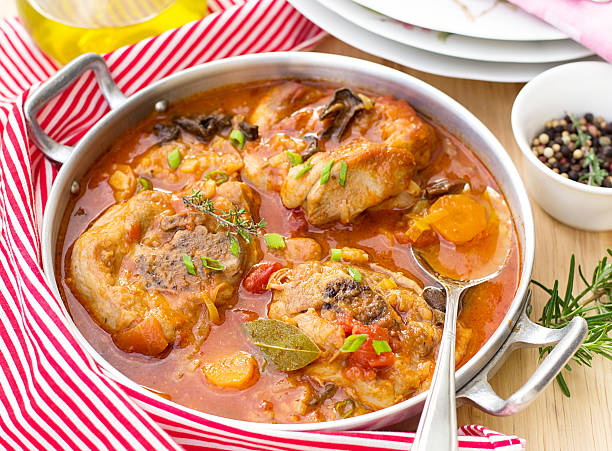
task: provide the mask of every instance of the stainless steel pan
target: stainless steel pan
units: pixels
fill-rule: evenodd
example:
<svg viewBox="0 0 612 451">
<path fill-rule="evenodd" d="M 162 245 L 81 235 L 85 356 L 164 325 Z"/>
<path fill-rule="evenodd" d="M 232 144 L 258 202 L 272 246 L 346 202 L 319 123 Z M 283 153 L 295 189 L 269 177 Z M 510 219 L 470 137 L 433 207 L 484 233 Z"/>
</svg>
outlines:
<svg viewBox="0 0 612 451">
<path fill-rule="evenodd" d="M 531 322 L 524 312 L 530 298 L 528 290 L 534 257 L 534 224 L 528 197 L 516 168 L 500 143 L 482 123 L 466 109 L 445 94 L 425 83 L 402 72 L 366 61 L 336 55 L 312 53 L 274 53 L 235 57 L 194 67 L 161 80 L 127 98 L 116 86 L 103 59 L 95 54 L 86 54 L 69 63 L 31 95 L 24 106 L 31 138 L 50 159 L 63 164 L 51 191 L 44 216 L 42 230 L 42 255 L 43 267 L 53 291 L 59 296 L 54 258 L 60 225 L 66 207 L 76 185 L 90 167 L 123 132 L 150 114 L 158 101 L 174 102 L 196 93 L 230 84 L 262 80 L 291 78 L 327 80 L 354 87 L 366 87 L 377 92 L 404 98 L 419 111 L 461 138 L 478 156 L 495 176 L 511 208 L 519 236 L 521 259 L 520 283 L 515 297 L 499 327 L 474 357 L 456 372 L 457 397 L 472 403 L 492 415 L 511 415 L 530 403 L 559 372 L 581 343 L 586 332 L 586 324 L 582 318 L 575 318 L 566 328 L 555 330 L 544 328 Z M 37 123 L 36 115 L 40 108 L 88 70 L 92 70 L 112 111 L 100 120 L 74 148 L 57 143 L 47 136 Z M 506 400 L 500 398 L 487 383 L 512 350 L 520 347 L 548 345 L 558 343 L 525 384 Z M 420 413 L 427 393 L 422 394 L 388 408 L 361 416 L 324 423 L 291 425 L 256 424 L 258 428 L 267 427 L 286 430 L 330 430 L 380 428 Z M 116 378 L 133 389 L 154 396 L 118 372 L 98 354 L 72 323 L 75 335 L 96 360 Z M 254 427 L 253 423 L 221 418 L 178 406 L 192 414 L 241 427 Z"/>
</svg>

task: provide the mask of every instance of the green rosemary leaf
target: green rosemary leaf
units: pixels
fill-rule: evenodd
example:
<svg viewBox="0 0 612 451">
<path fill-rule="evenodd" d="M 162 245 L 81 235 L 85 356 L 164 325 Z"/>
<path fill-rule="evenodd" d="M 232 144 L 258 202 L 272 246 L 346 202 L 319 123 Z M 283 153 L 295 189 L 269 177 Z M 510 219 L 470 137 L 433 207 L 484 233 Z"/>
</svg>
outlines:
<svg viewBox="0 0 612 451">
<path fill-rule="evenodd" d="M 586 277 L 581 266 L 576 269 L 575 257 L 572 255 L 563 297 L 560 296 L 559 280 L 555 281 L 551 289 L 539 282 L 531 282 L 548 294 L 549 298 L 542 311 L 539 323 L 547 327 L 556 328 L 565 327 L 575 316 L 582 316 L 587 322 L 587 335 L 584 341 L 572 358 L 571 363 L 590 367 L 594 357 L 599 356 L 612 360 L 612 339 L 610 335 L 612 331 L 612 264 L 606 256 L 601 259 L 593 270 L 591 277 Z M 570 390 L 564 377 L 561 372 L 556 379 L 563 395 L 570 396 Z M 539 356 L 540 360 L 553 350 L 551 346 L 540 348 Z M 574 282 L 577 276 L 586 287 L 576 294 L 577 289 Z M 571 371 L 571 366 L 569 362 L 565 367 L 565 371 Z M 612 258 L 612 249 L 608 249 L 607 254 Z"/>
</svg>

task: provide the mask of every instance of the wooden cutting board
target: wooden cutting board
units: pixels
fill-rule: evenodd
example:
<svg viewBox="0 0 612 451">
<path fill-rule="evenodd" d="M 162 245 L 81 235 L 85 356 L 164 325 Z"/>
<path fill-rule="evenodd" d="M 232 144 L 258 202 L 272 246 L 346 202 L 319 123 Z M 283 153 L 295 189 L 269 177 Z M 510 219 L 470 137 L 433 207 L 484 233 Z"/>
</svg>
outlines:
<svg viewBox="0 0 612 451">
<path fill-rule="evenodd" d="M 565 376 L 573 396 L 567 399 L 554 384 L 549 386 L 541 396 L 525 410 L 510 417 L 500 418 L 489 416 L 470 406 L 463 406 L 458 409 L 458 424 L 480 424 L 497 431 L 526 438 L 529 450 L 558 450 L 579 451 L 612 449 L 612 363 L 596 358 L 592 369 L 576 368 Z M 442 90 L 472 111 L 498 137 L 521 171 L 520 152 L 514 140 L 510 124 L 510 113 L 514 99 L 522 87 L 522 83 L 494 83 L 443 77 L 424 73 L 369 55 L 345 44 L 329 36 L 313 50 L 351 56 L 366 59 L 390 66 L 415 76 Z M 534 202 L 533 207 L 536 225 L 536 257 L 533 278 L 550 286 L 555 279 L 566 280 L 569 260 L 572 253 L 576 254 L 577 261 L 590 269 L 602 257 L 606 247 L 612 247 L 612 232 L 600 233 L 577 231 L 557 222 L 546 214 Z M 524 350 L 514 352 L 491 382 L 493 387 L 505 398 L 532 374 L 536 366 L 538 350 Z M 5 0 L 0 2 L 0 17 L 16 15 L 14 2 Z M 534 312 L 539 313 L 545 301 L 540 292 L 535 291 Z M 414 430 L 417 419 L 395 426 L 399 430 Z"/>
</svg>

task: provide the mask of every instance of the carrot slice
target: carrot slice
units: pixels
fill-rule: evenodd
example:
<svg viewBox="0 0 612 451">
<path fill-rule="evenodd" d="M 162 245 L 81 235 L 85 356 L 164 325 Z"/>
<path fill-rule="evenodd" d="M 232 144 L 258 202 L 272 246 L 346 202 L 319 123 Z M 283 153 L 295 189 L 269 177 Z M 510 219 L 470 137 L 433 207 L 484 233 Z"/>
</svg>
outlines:
<svg viewBox="0 0 612 451">
<path fill-rule="evenodd" d="M 136 352 L 141 354 L 154 356 L 159 354 L 166 349 L 169 343 L 164 336 L 162 328 L 158 320 L 153 315 L 147 315 L 145 319 L 130 328 L 120 332 L 113 334 L 112 338 L 117 347 L 126 352 Z"/>
<path fill-rule="evenodd" d="M 429 209 L 428 214 L 428 218 L 433 216 L 432 226 L 443 238 L 456 244 L 460 244 L 470 241 L 485 230 L 488 224 L 486 208 L 472 197 L 465 194 L 451 194 L 440 197 Z"/>
<path fill-rule="evenodd" d="M 214 362 L 206 364 L 203 368 L 204 375 L 208 381 L 217 386 L 223 388 L 245 389 L 254 384 L 257 380 L 259 376 L 259 371 L 257 362 L 253 356 L 245 352 L 237 352 L 233 354 L 222 358 Z"/>
</svg>

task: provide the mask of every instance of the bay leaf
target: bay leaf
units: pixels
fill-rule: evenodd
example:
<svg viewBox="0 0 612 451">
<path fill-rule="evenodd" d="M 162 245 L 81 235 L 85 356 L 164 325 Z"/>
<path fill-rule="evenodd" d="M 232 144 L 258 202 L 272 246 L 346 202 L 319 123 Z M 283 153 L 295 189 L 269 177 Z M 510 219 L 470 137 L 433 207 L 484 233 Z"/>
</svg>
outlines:
<svg viewBox="0 0 612 451">
<path fill-rule="evenodd" d="M 317 359 L 320 354 L 320 350 L 310 337 L 305 334 L 298 328 L 282 321 L 269 319 L 259 319 L 248 322 L 244 325 L 246 331 L 253 343 L 259 347 L 269 361 L 275 364 L 278 369 L 282 371 L 291 371 L 301 369 Z"/>
</svg>

